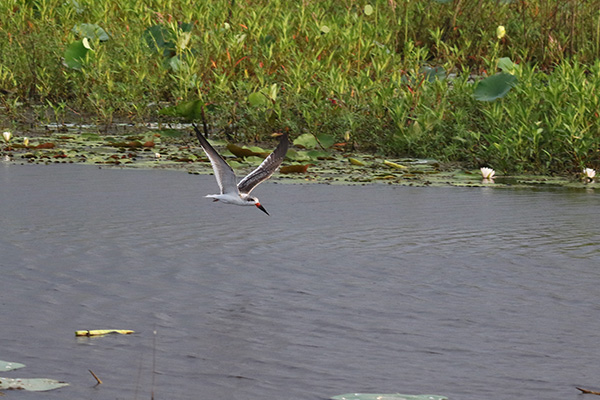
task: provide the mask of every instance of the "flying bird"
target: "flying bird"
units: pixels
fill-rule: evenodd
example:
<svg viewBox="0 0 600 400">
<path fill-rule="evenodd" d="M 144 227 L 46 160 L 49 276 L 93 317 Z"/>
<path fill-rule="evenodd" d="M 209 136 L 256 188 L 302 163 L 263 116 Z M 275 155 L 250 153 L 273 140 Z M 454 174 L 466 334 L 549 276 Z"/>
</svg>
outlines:
<svg viewBox="0 0 600 400">
<path fill-rule="evenodd" d="M 246 176 L 238 183 L 235 173 L 231 167 L 210 144 L 194 123 L 193 125 L 196 135 L 204 151 L 210 160 L 216 180 L 220 189 L 220 194 L 205 195 L 205 197 L 228 204 L 232 204 L 242 206 L 255 206 L 268 215 L 270 215 L 262 205 L 257 197 L 250 196 L 251 191 L 261 183 L 271 177 L 284 160 L 288 147 L 288 132 L 282 135 L 279 143 L 273 152 L 254 170 Z"/>
</svg>

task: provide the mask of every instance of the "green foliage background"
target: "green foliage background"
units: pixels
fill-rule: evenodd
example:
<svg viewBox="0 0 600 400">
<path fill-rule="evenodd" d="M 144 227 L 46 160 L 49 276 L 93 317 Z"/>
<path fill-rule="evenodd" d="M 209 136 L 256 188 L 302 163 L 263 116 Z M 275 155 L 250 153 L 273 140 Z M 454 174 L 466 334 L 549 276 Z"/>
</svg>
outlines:
<svg viewBox="0 0 600 400">
<path fill-rule="evenodd" d="M 74 116 L 108 124 L 116 118 L 142 122 L 164 118 L 157 113 L 164 107 L 199 99 L 204 106 L 211 129 L 249 138 L 288 128 L 293 135 L 329 133 L 356 144 L 362 150 L 462 162 L 471 166 L 492 165 L 503 172 L 574 173 L 585 166 L 600 168 L 600 131 L 598 99 L 600 80 L 600 0 L 571 0 L 337 1 L 231 0 L 227 1 L 155 0 L 92 1 L 88 0 L 4 0 L 0 5 L 0 103 L 5 111 L 0 119 L 2 127 L 18 129 L 21 123 L 61 122 Z M 503 98 L 490 103 L 473 99 L 474 81 L 497 72 L 498 58 L 509 57 L 522 67 L 515 72 L 519 83 Z M 81 59 L 81 68 L 74 68 L 64 61 L 66 49 L 84 35 L 78 25 L 95 23 L 109 34 L 108 40 L 89 37 L 91 50 Z M 495 36 L 498 24 L 506 27 L 507 35 L 500 40 Z M 266 102 L 248 101 L 257 93 L 263 93 Z"/>
</svg>

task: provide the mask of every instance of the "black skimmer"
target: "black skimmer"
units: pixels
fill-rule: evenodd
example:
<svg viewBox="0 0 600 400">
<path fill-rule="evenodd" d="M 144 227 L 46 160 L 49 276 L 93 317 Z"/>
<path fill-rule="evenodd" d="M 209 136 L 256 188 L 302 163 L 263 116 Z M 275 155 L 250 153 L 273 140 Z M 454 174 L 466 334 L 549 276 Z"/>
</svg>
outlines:
<svg viewBox="0 0 600 400">
<path fill-rule="evenodd" d="M 257 186 L 272 176 L 284 159 L 288 148 L 288 133 L 283 134 L 275 150 L 254 170 L 246 176 L 238 183 L 235 173 L 231 167 L 217 152 L 204 137 L 195 124 L 192 124 L 202 148 L 208 157 L 213 168 L 216 179 L 220 189 L 220 194 L 206 195 L 205 197 L 228 204 L 232 204 L 242 206 L 255 206 L 268 215 L 270 215 L 260 203 L 258 198 L 250 196 L 251 191 Z"/>
</svg>

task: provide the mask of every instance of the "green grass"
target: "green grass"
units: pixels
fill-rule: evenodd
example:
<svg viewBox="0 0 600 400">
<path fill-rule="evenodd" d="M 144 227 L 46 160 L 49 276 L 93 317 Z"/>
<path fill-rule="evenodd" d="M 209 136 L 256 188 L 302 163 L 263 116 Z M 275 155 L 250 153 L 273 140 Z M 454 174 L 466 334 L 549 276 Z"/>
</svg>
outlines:
<svg viewBox="0 0 600 400">
<path fill-rule="evenodd" d="M 186 0 L 100 2 L 88 0 L 4 0 L 0 5 L 0 102 L 5 112 L 0 117 L 0 128 L 18 131 L 23 123 L 63 122 L 71 118 L 108 125 L 115 119 L 142 122 L 173 118 L 158 114 L 162 108 L 200 99 L 211 129 L 248 140 L 287 128 L 294 135 L 327 133 L 367 151 L 462 162 L 471 167 L 489 165 L 503 172 L 571 174 L 586 166 L 600 169 L 598 107 L 600 36 L 600 0 L 535 0 L 527 1 L 457 0 L 444 4 L 432 0 L 414 1 L 242 1 L 238 0 L 201 2 Z M 491 102 L 476 101 L 473 96 L 472 77 L 495 74 L 499 57 L 508 57 L 522 67 L 515 72 L 520 82 L 504 98 Z M 104 42 L 90 36 L 91 50 L 76 60 L 76 69 L 64 53 L 71 44 L 83 40 L 81 30 L 73 29 L 83 23 L 99 25 L 110 37 Z M 429 79 L 423 67 L 442 67 L 441 79 Z M 502 40 L 495 36 L 498 25 L 505 25 L 507 34 Z M 248 101 L 254 93 L 262 93 L 265 100 L 258 103 Z"/>
</svg>

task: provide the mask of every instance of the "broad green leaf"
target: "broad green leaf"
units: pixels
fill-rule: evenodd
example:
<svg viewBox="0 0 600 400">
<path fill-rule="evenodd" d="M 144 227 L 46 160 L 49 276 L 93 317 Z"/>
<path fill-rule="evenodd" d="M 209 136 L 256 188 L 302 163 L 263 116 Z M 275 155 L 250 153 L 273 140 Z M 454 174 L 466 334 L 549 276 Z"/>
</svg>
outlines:
<svg viewBox="0 0 600 400">
<path fill-rule="evenodd" d="M 502 72 L 507 73 L 513 75 L 520 69 L 520 65 L 513 62 L 512 61 L 511 59 L 507 57 L 503 57 L 498 60 L 498 68 L 502 70 Z"/>
<path fill-rule="evenodd" d="M 307 154 L 312 160 L 323 159 L 332 159 L 332 156 L 328 152 L 320 150 L 311 150 L 307 152 Z"/>
<path fill-rule="evenodd" d="M 364 6 L 364 14 L 368 16 L 370 16 L 374 11 L 373 6 L 369 4 L 368 4 Z"/>
<path fill-rule="evenodd" d="M 162 136 L 160 137 L 171 138 L 179 138 L 183 136 L 187 132 L 183 130 L 173 129 L 166 129 L 157 131 L 156 132 Z"/>
<path fill-rule="evenodd" d="M 441 66 L 435 67 L 424 66 L 421 70 L 421 72 L 425 75 L 425 79 L 429 82 L 432 82 L 439 78 L 440 82 L 446 78 L 446 70 L 442 67 Z"/>
<path fill-rule="evenodd" d="M 80 37 L 85 37 L 92 40 L 98 40 L 103 42 L 108 41 L 110 37 L 104 29 L 96 24 L 83 23 L 76 25 L 72 28 L 72 32 Z"/>
<path fill-rule="evenodd" d="M 500 73 L 486 78 L 479 82 L 474 91 L 474 96 L 476 100 L 483 101 L 493 101 L 503 97 L 517 84 L 517 78 L 511 74 Z"/>
<path fill-rule="evenodd" d="M 335 142 L 334 137 L 331 135 L 323 134 L 319 134 L 317 135 L 316 136 L 318 141 L 323 148 L 330 148 Z"/>
<path fill-rule="evenodd" d="M 200 100 L 191 100 L 193 101 L 182 102 L 176 106 L 166 107 L 160 110 L 158 114 L 180 117 L 193 121 L 194 120 L 200 120 L 202 117 L 202 112 L 203 102 Z"/>
<path fill-rule="evenodd" d="M 245 162 L 252 165 L 260 165 L 264 160 L 264 158 L 256 156 L 252 156 L 245 158 Z"/>
<path fill-rule="evenodd" d="M 17 369 L 25 367 L 25 365 L 20 363 L 13 362 L 9 362 L 0 360 L 0 371 L 8 371 Z"/>
<path fill-rule="evenodd" d="M 347 394 L 335 396 L 331 397 L 331 400 L 447 400 L 447 397 L 443 396 L 435 395 L 416 395 L 394 394 L 382 394 L 360 393 L 355 393 L 353 394 Z"/>
<path fill-rule="evenodd" d="M 309 133 L 305 133 L 296 138 L 293 142 L 294 145 L 299 146 L 305 148 L 316 148 L 318 145 L 318 143 L 314 135 L 313 135 Z"/>
<path fill-rule="evenodd" d="M 265 105 L 267 103 L 267 99 L 265 95 L 259 92 L 253 92 L 255 93 L 251 93 L 248 97 L 248 102 L 249 102 L 251 106 L 256 107 Z"/>
<path fill-rule="evenodd" d="M 143 32 L 142 36 L 146 43 L 148 47 L 152 52 L 159 53 L 165 50 L 174 50 L 175 47 L 172 41 L 174 35 L 165 26 L 161 25 L 155 25 L 148 28 Z"/>
<path fill-rule="evenodd" d="M 182 60 L 179 56 L 175 55 L 166 59 L 164 64 L 168 66 L 173 72 L 177 72 L 180 71 L 181 67 L 185 65 L 185 61 Z"/>
<path fill-rule="evenodd" d="M 95 133 L 82 133 L 80 136 L 81 140 L 88 141 L 100 141 L 101 139 L 100 135 Z"/>
<path fill-rule="evenodd" d="M 82 68 L 88 54 L 90 50 L 85 46 L 82 39 L 78 41 L 71 43 L 67 48 L 64 54 L 64 62 L 67 67 L 78 70 Z"/>
<path fill-rule="evenodd" d="M 320 28 L 321 32 L 325 34 L 330 32 L 330 28 L 326 25 L 322 25 Z"/>
<path fill-rule="evenodd" d="M 310 160 L 310 158 L 307 153 L 306 151 L 297 151 L 293 149 L 288 149 L 286 156 L 288 159 L 296 161 L 305 161 Z"/>
<path fill-rule="evenodd" d="M 179 23 L 179 25 L 178 26 L 181 31 L 185 33 L 189 33 L 192 31 L 194 24 L 195 23 L 192 22 L 188 23 Z"/>
<path fill-rule="evenodd" d="M 39 391 L 46 391 L 64 387 L 69 385 L 68 383 L 54 380 L 50 379 L 40 378 L 22 379 L 18 379 L 4 378 L 0 377 L 0 390 L 16 390 Z"/>
</svg>

